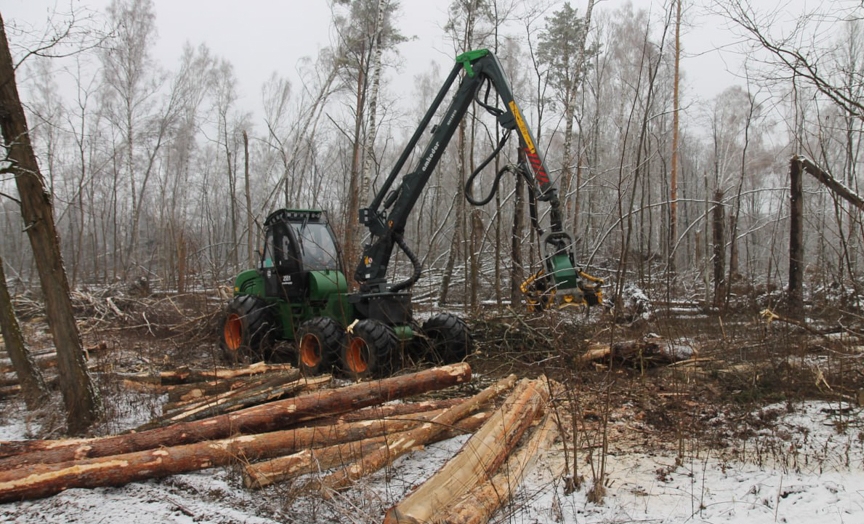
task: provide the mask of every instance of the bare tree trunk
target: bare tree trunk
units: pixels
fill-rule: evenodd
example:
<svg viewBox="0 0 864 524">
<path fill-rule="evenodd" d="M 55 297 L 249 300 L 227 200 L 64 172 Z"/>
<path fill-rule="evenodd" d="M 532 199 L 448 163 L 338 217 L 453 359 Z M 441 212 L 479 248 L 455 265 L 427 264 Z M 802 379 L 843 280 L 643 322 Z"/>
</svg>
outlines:
<svg viewBox="0 0 864 524">
<path fill-rule="evenodd" d="M 230 234 L 231 244 L 228 261 L 231 265 L 232 270 L 236 271 L 238 268 L 238 258 L 237 253 L 238 249 L 237 238 L 237 202 L 236 173 L 235 164 L 232 157 L 232 153 L 230 149 L 227 122 L 226 122 L 224 131 L 225 135 L 225 147 L 230 203 L 230 214 L 229 221 L 231 230 Z"/>
<path fill-rule="evenodd" d="M 713 252 L 713 273 L 714 295 L 714 304 L 719 307 L 722 304 L 725 293 L 725 209 L 722 203 L 723 197 L 723 190 L 717 189 L 714 196 L 715 201 L 712 212 Z"/>
<path fill-rule="evenodd" d="M 443 305 L 448 302 L 450 285 L 455 267 L 456 259 L 460 252 L 460 247 L 464 239 L 463 230 L 464 217 L 466 210 L 464 188 L 466 156 L 465 150 L 466 144 L 465 121 L 464 119 L 459 123 L 458 134 L 457 166 L 458 174 L 458 181 L 455 199 L 456 211 L 452 241 L 440 287 L 439 304 Z"/>
<path fill-rule="evenodd" d="M 371 175 L 374 146 L 377 133 L 377 104 L 381 80 L 382 58 L 381 34 L 384 21 L 385 8 L 383 0 L 378 0 L 377 7 L 377 17 L 374 35 L 372 41 L 372 64 L 373 69 L 371 91 L 369 98 L 368 125 L 368 133 L 365 141 L 363 169 L 360 192 L 360 199 L 367 199 L 371 185 Z"/>
<path fill-rule="evenodd" d="M 480 277 L 481 264 L 482 264 L 480 251 L 482 243 L 483 230 L 483 226 L 480 209 L 475 207 L 471 211 L 471 239 L 470 246 L 471 250 L 470 257 L 470 305 L 472 310 L 477 311 L 480 303 L 479 299 Z"/>
<path fill-rule="evenodd" d="M 7 353 L 12 363 L 20 385 L 22 394 L 28 409 L 33 410 L 41 405 L 48 395 L 48 391 L 41 372 L 35 361 L 27 348 L 11 303 L 11 298 L 7 287 L 2 257 L 0 259 L 0 325 Z"/>
<path fill-rule="evenodd" d="M 524 202 L 525 182 L 521 176 L 516 177 L 514 192 L 514 208 L 513 223 L 511 233 L 511 258 L 510 281 L 510 295 L 511 307 L 521 303 L 521 299 L 522 295 L 520 287 L 524 279 L 524 274 L 522 256 L 522 238 L 524 226 Z M 520 152 L 520 163 L 524 154 Z"/>
<path fill-rule="evenodd" d="M 791 161 L 790 172 L 790 229 L 789 252 L 788 307 L 788 315 L 797 320 L 803 320 L 803 279 L 804 257 L 803 234 L 803 175 L 802 162 L 796 157 Z"/>
<path fill-rule="evenodd" d="M 99 399 L 87 370 L 70 298 L 68 283 L 62 260 L 59 238 L 54 221 L 51 198 L 46 190 L 30 140 L 26 119 L 19 97 L 15 81 L 15 73 L 2 18 L 0 16 L 0 79 L 4 79 L 0 85 L 0 128 L 21 200 L 21 210 L 32 249 L 46 305 L 46 314 L 57 351 L 60 382 L 67 414 L 68 431 L 74 434 L 82 432 L 94 422 L 101 410 Z"/>
<path fill-rule="evenodd" d="M 254 226 L 254 216 L 252 209 L 249 163 L 249 141 L 247 133 L 245 129 L 242 134 L 244 147 L 244 170 L 245 192 L 247 223 L 247 243 L 248 259 L 247 261 L 248 267 L 256 267 L 255 249 L 257 236 Z"/>
<path fill-rule="evenodd" d="M 677 214 L 678 184 L 678 160 L 679 138 L 679 95 L 680 73 L 680 36 L 681 14 L 681 0 L 676 0 L 675 48 L 673 91 L 673 130 L 671 160 L 669 210 L 669 220 L 668 265 L 670 272 L 675 272 L 674 247 L 677 241 L 678 218 Z"/>
<path fill-rule="evenodd" d="M 739 249 L 737 237 L 738 221 L 738 215 L 737 212 L 729 215 L 730 249 L 728 273 L 728 283 L 730 287 L 732 283 L 737 277 L 739 273 Z"/>
<path fill-rule="evenodd" d="M 365 65 L 361 62 L 358 68 L 358 75 L 356 89 L 356 107 L 354 137 L 349 185 L 348 204 L 347 212 L 344 218 L 344 236 L 343 251 L 346 265 L 350 267 L 357 263 L 358 251 L 358 246 L 360 238 L 359 212 L 361 199 L 360 191 L 361 181 L 360 167 L 362 123 L 365 103 Z M 354 272 L 348 271 L 348 278 L 350 283 L 354 283 Z"/>
</svg>

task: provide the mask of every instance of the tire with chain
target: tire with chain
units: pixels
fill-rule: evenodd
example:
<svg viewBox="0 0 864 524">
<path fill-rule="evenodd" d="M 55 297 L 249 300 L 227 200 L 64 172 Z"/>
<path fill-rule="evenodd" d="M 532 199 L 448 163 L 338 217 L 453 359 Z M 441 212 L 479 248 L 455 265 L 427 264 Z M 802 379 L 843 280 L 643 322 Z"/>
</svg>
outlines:
<svg viewBox="0 0 864 524">
<path fill-rule="evenodd" d="M 341 352 L 341 366 L 346 375 L 356 380 L 374 376 L 383 376 L 390 373 L 393 359 L 398 354 L 399 340 L 392 328 L 379 321 L 370 319 L 365 319 L 355 323 L 349 334 L 347 342 Z"/>
<path fill-rule="evenodd" d="M 345 330 L 338 322 L 328 317 L 316 317 L 303 322 L 299 327 L 296 334 L 297 354 L 298 369 L 306 376 L 312 376 L 329 371 L 340 356 L 345 342 Z"/>
<path fill-rule="evenodd" d="M 275 307 L 259 297 L 251 295 L 240 295 L 233 298 L 227 305 L 223 319 L 220 340 L 220 346 L 223 356 L 228 362 L 235 363 L 245 361 L 258 361 L 268 358 L 279 328 Z"/>
<path fill-rule="evenodd" d="M 458 316 L 448 313 L 440 313 L 431 317 L 424 322 L 421 329 L 423 337 L 418 337 L 415 347 L 415 356 L 421 360 L 425 360 L 437 364 L 442 363 L 446 364 L 460 362 L 472 352 L 473 344 L 469 330 L 465 322 Z"/>
</svg>

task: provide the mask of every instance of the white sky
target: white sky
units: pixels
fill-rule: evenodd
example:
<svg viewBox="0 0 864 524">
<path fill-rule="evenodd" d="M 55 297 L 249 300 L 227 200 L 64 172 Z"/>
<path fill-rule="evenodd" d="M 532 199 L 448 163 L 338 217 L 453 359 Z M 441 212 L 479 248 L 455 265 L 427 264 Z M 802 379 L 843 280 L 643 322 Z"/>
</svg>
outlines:
<svg viewBox="0 0 864 524">
<path fill-rule="evenodd" d="M 154 52 L 156 60 L 165 68 L 174 68 L 185 41 L 195 46 L 204 42 L 217 55 L 225 58 L 233 64 L 240 83 L 241 107 L 258 109 L 261 86 L 274 71 L 296 82 L 295 66 L 302 57 L 314 57 L 320 48 L 330 44 L 330 12 L 327 0 L 245 0 L 241 2 L 218 0 L 155 0 L 159 36 Z M 734 69 L 740 60 L 736 53 L 711 51 L 730 42 L 730 35 L 721 29 L 719 19 L 699 14 L 699 8 L 691 8 L 687 14 L 690 26 L 684 29 L 683 45 L 686 55 L 681 67 L 687 74 L 684 97 L 709 99 L 730 85 L 741 82 L 726 69 Z M 398 82 L 410 90 L 415 75 L 428 71 L 430 60 L 440 62 L 442 74 L 452 65 L 452 50 L 442 34 L 450 0 L 402 0 L 402 12 L 399 23 L 403 34 L 417 38 L 400 46 L 404 64 Z M 71 6 L 104 11 L 110 0 L 3 0 L 0 10 L 7 25 L 20 24 L 42 28 L 51 11 L 69 11 Z M 662 12 L 664 0 L 634 0 L 634 6 L 652 8 L 657 17 Z M 594 12 L 611 10 L 629 0 L 598 0 Z M 570 4 L 583 13 L 587 0 L 572 0 Z M 704 3 L 708 0 L 691 0 L 691 5 Z"/>
</svg>

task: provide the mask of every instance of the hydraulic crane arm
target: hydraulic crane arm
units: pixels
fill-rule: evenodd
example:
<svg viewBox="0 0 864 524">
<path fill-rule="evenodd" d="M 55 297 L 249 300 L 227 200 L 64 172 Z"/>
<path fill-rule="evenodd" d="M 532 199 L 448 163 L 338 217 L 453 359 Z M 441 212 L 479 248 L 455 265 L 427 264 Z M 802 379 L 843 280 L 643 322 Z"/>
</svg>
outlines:
<svg viewBox="0 0 864 524">
<path fill-rule="evenodd" d="M 495 115 L 506 134 L 493 155 L 500 151 L 512 130 L 518 135 L 521 161 L 514 171 L 527 179 L 535 200 L 549 203 L 550 232 L 541 232 L 541 247 L 545 271 L 534 277 L 535 285 L 544 291 L 553 290 L 581 303 L 583 296 L 589 304 L 599 302 L 596 286 L 585 285 L 575 264 L 573 252 L 574 237 L 563 228 L 563 217 L 557 187 L 551 180 L 536 146 L 536 142 L 516 103 L 497 57 L 488 50 L 482 49 L 461 54 L 446 80 L 382 186 L 368 207 L 360 210 L 360 222 L 369 229 L 371 240 L 365 247 L 355 273 L 355 280 L 361 284 L 361 292 L 370 294 L 398 292 L 411 286 L 420 277 L 420 263 L 402 238 L 408 218 L 446 148 L 482 87 L 492 85 L 504 108 L 491 107 L 478 99 L 478 103 Z M 399 174 L 452 86 L 463 72 L 458 88 L 440 123 L 432 128 L 432 136 L 413 171 L 403 176 L 398 188 L 392 189 Z M 394 246 L 398 245 L 414 264 L 414 274 L 407 280 L 393 284 L 387 282 L 386 273 Z M 470 185 L 479 170 L 468 180 Z M 465 193 L 470 194 L 470 186 Z"/>
</svg>

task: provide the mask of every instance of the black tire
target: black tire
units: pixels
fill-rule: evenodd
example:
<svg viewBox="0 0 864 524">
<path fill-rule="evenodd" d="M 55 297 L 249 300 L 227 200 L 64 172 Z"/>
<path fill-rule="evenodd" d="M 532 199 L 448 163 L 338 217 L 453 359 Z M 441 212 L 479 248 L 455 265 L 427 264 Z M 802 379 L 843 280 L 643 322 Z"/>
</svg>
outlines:
<svg viewBox="0 0 864 524">
<path fill-rule="evenodd" d="M 224 359 L 231 363 L 246 361 L 259 361 L 268 358 L 279 328 L 275 308 L 259 297 L 248 295 L 241 295 L 233 298 L 226 308 L 223 319 L 220 340 L 220 346 Z"/>
<path fill-rule="evenodd" d="M 458 316 L 448 313 L 440 313 L 431 317 L 424 322 L 421 329 L 423 337 L 418 337 L 415 352 L 416 356 L 421 360 L 425 360 L 436 364 L 441 363 L 449 364 L 462 361 L 472 352 L 473 344 L 469 330 L 465 322 Z"/>
<path fill-rule="evenodd" d="M 305 376 L 311 376 L 330 371 L 333 365 L 340 356 L 345 342 L 345 330 L 339 323 L 328 317 L 315 317 L 300 324 L 296 334 L 297 356 L 297 366 Z"/>
<path fill-rule="evenodd" d="M 398 350 L 399 341 L 393 329 L 377 320 L 365 319 L 354 324 L 341 351 L 341 366 L 346 375 L 355 380 L 361 379 L 373 376 L 384 376 L 390 373 L 392 361 Z"/>
</svg>

